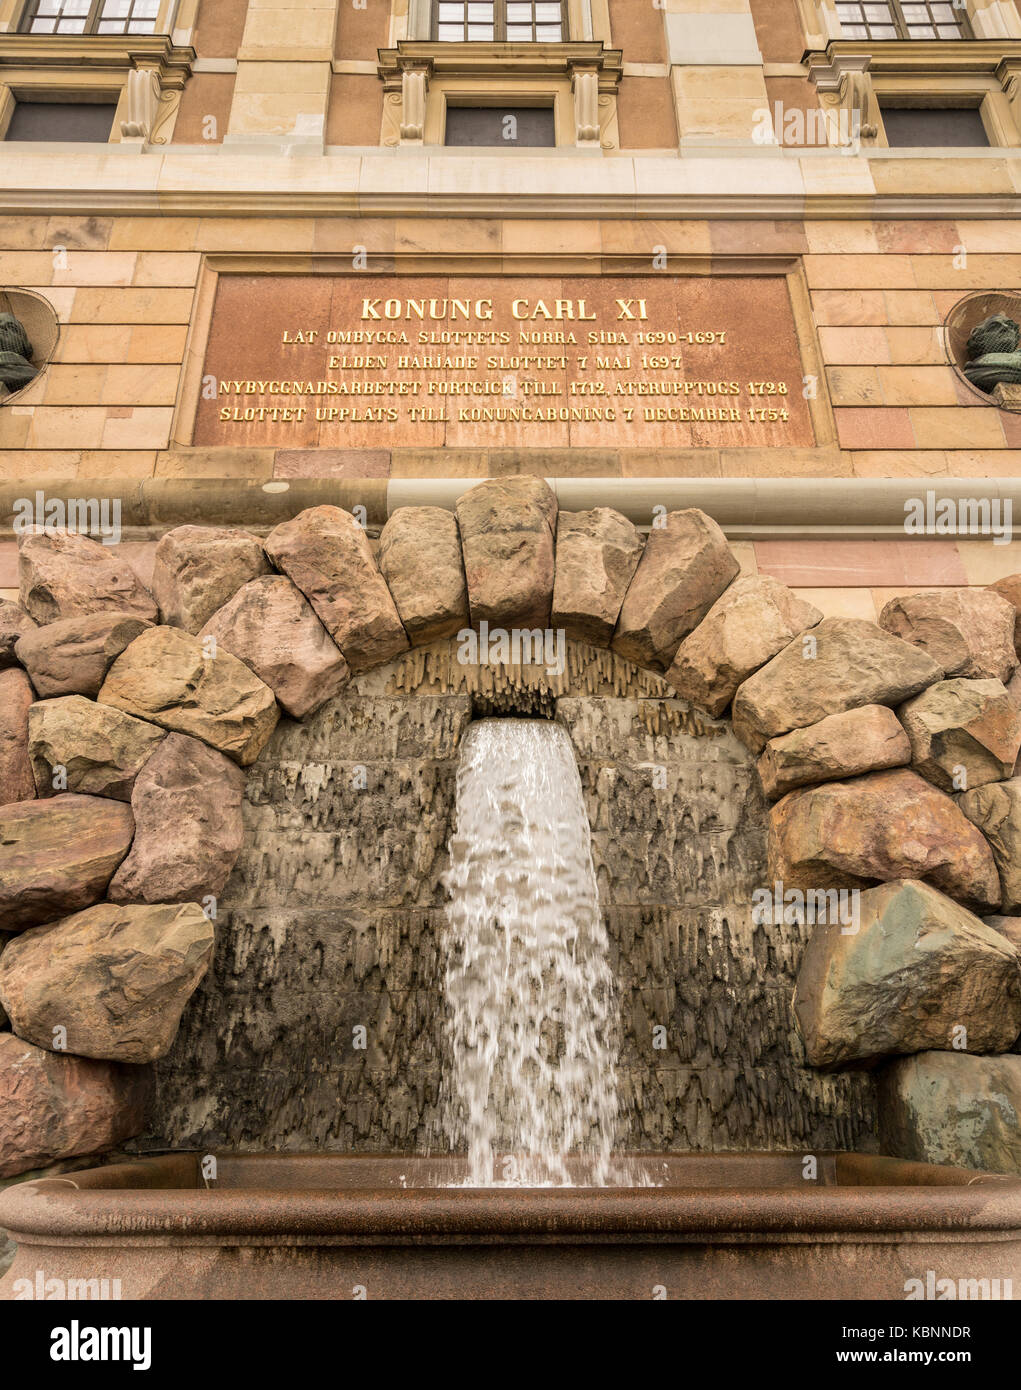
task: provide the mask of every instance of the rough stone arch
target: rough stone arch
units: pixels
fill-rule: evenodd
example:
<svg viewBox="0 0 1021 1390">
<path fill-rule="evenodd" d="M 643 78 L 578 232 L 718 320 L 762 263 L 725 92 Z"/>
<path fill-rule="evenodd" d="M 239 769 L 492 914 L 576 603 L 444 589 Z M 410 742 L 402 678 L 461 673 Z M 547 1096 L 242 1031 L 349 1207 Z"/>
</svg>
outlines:
<svg viewBox="0 0 1021 1390">
<path fill-rule="evenodd" d="M 603 853 L 600 880 L 608 899 L 626 884 L 631 901 L 605 903 L 633 1007 L 624 1022 L 634 1147 L 861 1147 L 875 1140 L 871 1082 L 865 1071 L 807 1072 L 790 1021 L 790 992 L 810 923 L 746 921 L 746 893 L 765 867 L 766 804 L 748 753 L 766 751 L 763 778 L 794 783 L 772 812 L 768 883 L 779 869 L 793 885 L 858 886 L 925 877 L 970 906 L 996 907 L 1013 848 L 989 843 L 937 786 L 944 771 L 935 738 L 908 753 L 927 780 L 869 745 L 867 720 L 938 683 L 949 668 L 926 653 L 926 615 L 898 610 L 885 628 L 849 620 L 823 621 L 774 581 L 742 578 L 718 526 L 698 510 L 670 514 L 642 540 L 619 512 L 561 514 L 541 479 L 493 481 L 467 491 L 454 514 L 416 507 L 394 514 L 375 552 L 354 517 L 336 508 L 312 508 L 268 536 L 183 526 L 160 542 L 152 597 L 123 562 L 76 533 L 26 534 L 21 543 L 22 608 L 6 607 L 9 696 L 26 704 L 25 754 L 41 796 L 1 808 L 0 924 L 20 931 L 0 960 L 0 991 L 16 1030 L 0 1040 L 0 1078 L 16 1064 L 66 1101 L 15 1137 L 1 1128 L 0 1171 L 10 1173 L 125 1142 L 143 1130 L 143 1063 L 171 1056 L 194 1067 L 161 1066 L 156 1143 L 355 1147 L 418 1147 L 426 1138 L 438 1011 L 415 998 L 420 960 L 435 959 L 435 884 L 416 902 L 445 845 L 442 823 L 424 824 L 420 802 L 437 796 L 472 710 L 551 711 L 571 728 Z M 342 818 L 344 842 L 391 874 L 380 910 L 405 917 L 368 924 L 362 902 L 279 960 L 296 912 L 324 912 L 303 887 L 335 864 L 314 838 Z M 566 632 L 571 640 L 562 689 L 535 670 L 481 674 L 473 691 L 451 657 L 459 633 L 489 629 Z M 410 800 L 377 797 L 382 819 L 358 821 L 374 801 L 330 794 L 334 741 L 417 750 L 402 773 Z M 938 616 L 973 657 L 974 675 L 1015 670 L 1012 606 L 988 594 Z M 970 1050 L 1003 1052 L 1021 1024 L 1021 974 L 1016 950 L 981 925 L 976 960 L 1007 991 L 1004 1015 Z M 335 948 L 345 1028 L 377 1004 L 367 1065 L 328 1068 L 341 1015 L 324 1020 L 311 990 Z M 909 816 L 918 833 L 905 844 L 878 844 L 868 798 Z M 212 955 L 212 923 L 229 880 L 231 917 L 214 972 L 188 1006 Z M 716 901 L 704 889 L 726 837 L 746 843 Z M 292 841 L 269 872 L 259 857 L 277 810 Z M 659 1010 L 670 1018 L 674 1053 L 649 1061 L 647 1037 Z M 209 1080 L 221 1059 L 252 1084 L 234 1087 L 227 1112 Z M 140 1005 L 109 978 L 111 953 L 121 972 L 156 981 Z M 811 746 L 811 731 L 850 715 L 854 738 L 830 739 Z M 666 750 L 663 804 L 640 775 Z M 393 963 L 403 1015 L 379 989 L 382 962 Z M 695 900 L 655 899 L 676 889 L 685 854 Z M 839 833 L 820 847 L 811 841 L 816 819 L 827 814 Z M 51 963 L 56 942 L 71 949 L 74 972 Z M 693 790 L 678 794 L 685 762 L 698 764 Z M 52 1046 L 53 1020 L 72 1019 L 62 1046 Z M 389 702 L 391 721 L 366 717 L 371 701 Z M 611 756 L 635 737 L 648 758 Z M 1005 759 L 1011 731 L 983 755 Z M 238 766 L 251 768 L 243 814 Z M 427 720 L 415 700 L 446 702 Z M 64 788 L 46 784 L 56 768 L 70 774 Z M 339 867 L 356 884 L 357 856 Z M 198 824 L 184 852 L 174 838 Z M 56 856 L 40 880 L 40 854 Z"/>
</svg>

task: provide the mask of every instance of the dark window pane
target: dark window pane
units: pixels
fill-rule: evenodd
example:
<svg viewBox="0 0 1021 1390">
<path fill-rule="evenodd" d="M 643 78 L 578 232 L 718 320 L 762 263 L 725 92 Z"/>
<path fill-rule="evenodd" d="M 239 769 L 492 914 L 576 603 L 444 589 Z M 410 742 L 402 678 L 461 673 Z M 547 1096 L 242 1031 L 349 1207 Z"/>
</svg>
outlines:
<svg viewBox="0 0 1021 1390">
<path fill-rule="evenodd" d="M 92 104 L 17 102 L 6 137 L 10 141 L 108 143 L 117 106 Z"/>
<path fill-rule="evenodd" d="M 989 143 L 979 110 L 974 108 L 913 109 L 882 107 L 882 117 L 889 145 L 897 147 L 987 147 Z"/>
<path fill-rule="evenodd" d="M 517 107 L 448 107 L 446 118 L 446 146 L 509 147 L 554 147 L 556 143 L 553 108 Z"/>
</svg>

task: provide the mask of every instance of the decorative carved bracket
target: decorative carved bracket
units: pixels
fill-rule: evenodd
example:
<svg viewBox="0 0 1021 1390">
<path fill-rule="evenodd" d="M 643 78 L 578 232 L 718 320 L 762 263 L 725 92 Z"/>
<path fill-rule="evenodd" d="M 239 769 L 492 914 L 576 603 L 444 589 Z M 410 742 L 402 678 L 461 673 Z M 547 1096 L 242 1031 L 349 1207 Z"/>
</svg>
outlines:
<svg viewBox="0 0 1021 1390">
<path fill-rule="evenodd" d="M 862 140 L 874 140 L 878 134 L 878 108 L 869 70 L 872 60 L 871 54 L 837 52 L 831 47 L 826 55 L 813 54 L 808 57 L 809 76 L 819 93 L 821 107 L 826 114 L 830 144 L 839 147 L 854 147 Z"/>
</svg>

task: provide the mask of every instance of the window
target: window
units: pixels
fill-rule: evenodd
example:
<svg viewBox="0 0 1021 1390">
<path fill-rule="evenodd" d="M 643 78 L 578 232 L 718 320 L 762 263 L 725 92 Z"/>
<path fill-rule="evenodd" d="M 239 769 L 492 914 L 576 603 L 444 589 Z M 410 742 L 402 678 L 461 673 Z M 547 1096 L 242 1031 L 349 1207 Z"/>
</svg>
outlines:
<svg viewBox="0 0 1021 1390">
<path fill-rule="evenodd" d="M 450 146 L 555 148 L 556 140 L 554 111 L 552 107 L 472 107 L 448 106 L 446 114 L 445 145 Z"/>
<path fill-rule="evenodd" d="M 519 42 L 562 42 L 567 36 L 565 6 L 562 0 L 437 0 L 434 7 L 434 35 L 440 42 L 491 42 L 496 41 Z"/>
<path fill-rule="evenodd" d="M 913 148 L 924 147 L 987 147 L 990 142 L 978 108 L 916 108 L 890 107 L 881 102 L 883 124 L 888 146 Z"/>
<path fill-rule="evenodd" d="M 78 34 L 155 34 L 160 0 L 30 0 L 23 29 L 28 33 L 73 35 Z"/>
<path fill-rule="evenodd" d="M 100 104 L 18 101 L 14 108 L 5 137 L 7 141 L 105 143 L 109 141 L 117 105 Z"/>
<path fill-rule="evenodd" d="M 970 38 L 964 9 L 944 0 L 927 0 L 923 3 L 910 3 L 906 0 L 862 0 L 858 3 L 845 3 L 841 0 L 836 5 L 842 37 L 852 39 L 894 40 L 901 39 L 953 39 Z"/>
</svg>

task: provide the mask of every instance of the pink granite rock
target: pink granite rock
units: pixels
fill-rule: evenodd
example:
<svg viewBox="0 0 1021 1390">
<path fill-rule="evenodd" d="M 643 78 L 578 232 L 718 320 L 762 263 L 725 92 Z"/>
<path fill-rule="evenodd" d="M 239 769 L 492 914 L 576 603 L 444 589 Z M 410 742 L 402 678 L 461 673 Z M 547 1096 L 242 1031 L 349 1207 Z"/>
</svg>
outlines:
<svg viewBox="0 0 1021 1390">
<path fill-rule="evenodd" d="M 40 797 L 51 797 L 55 791 L 67 791 L 128 801 L 138 772 L 166 736 L 166 731 L 114 708 L 77 695 L 34 703 L 29 713 L 29 748 L 36 791 Z"/>
<path fill-rule="evenodd" d="M 979 829 L 990 844 L 999 873 L 1002 891 L 1002 908 L 1005 915 L 1021 911 L 1021 777 L 988 785 L 967 792 L 960 797 L 958 803 L 965 816 Z"/>
<path fill-rule="evenodd" d="M 383 664 L 408 649 L 409 643 L 390 592 L 378 568 L 365 532 L 351 513 L 332 506 L 319 506 L 305 511 L 276 527 L 265 541 L 265 550 L 277 567 L 302 591 L 340 650 L 353 673 Z"/>
<path fill-rule="evenodd" d="M 920 878 L 978 913 L 994 911 L 1001 899 L 1000 885 L 991 847 L 952 800 L 912 771 L 899 769 L 792 791 L 770 811 L 769 854 L 771 882 L 781 881 L 785 888 L 807 889 L 837 887 L 863 888 L 884 880 Z"/>
<path fill-rule="evenodd" d="M 740 684 L 790 643 L 798 634 L 817 625 L 824 615 L 811 605 L 797 598 L 787 586 L 770 577 L 745 576 L 737 578 L 710 610 L 698 627 L 681 643 L 666 678 L 679 694 L 715 717 L 720 717 L 731 703 Z"/>
<path fill-rule="evenodd" d="M 225 650 L 211 656 L 200 639 L 175 628 L 161 626 L 148 629 L 132 643 L 113 664 L 100 691 L 99 700 L 166 729 L 197 737 L 246 766 L 253 762 L 267 742 L 280 716 L 273 692 L 240 661 Z"/>
<path fill-rule="evenodd" d="M 557 522 L 557 497 L 542 478 L 520 476 L 488 481 L 470 489 L 460 497 L 455 508 L 461 539 L 471 619 L 475 627 L 485 620 L 492 628 L 549 628 L 554 580 L 554 546 Z"/>
<path fill-rule="evenodd" d="M 897 705 L 940 679 L 943 671 L 923 652 L 865 620 L 829 617 L 808 633 L 796 639 L 740 686 L 733 700 L 733 730 L 752 751 L 759 753 L 770 738 L 818 723 L 829 715 L 870 704 Z"/>
<path fill-rule="evenodd" d="M 233 528 L 184 525 L 167 532 L 157 545 L 152 578 L 153 594 L 159 605 L 163 622 L 194 634 L 247 583 L 272 571 L 260 539 L 245 531 Z"/>
<path fill-rule="evenodd" d="M 581 512 L 560 512 L 557 520 L 556 567 L 553 598 L 552 627 L 566 631 L 568 637 L 602 647 L 609 647 L 626 593 L 642 556 L 644 540 L 637 528 L 619 512 L 609 508 L 597 508 Z"/>
<path fill-rule="evenodd" d="M 52 622 L 22 637 L 15 647 L 18 660 L 27 668 L 40 699 L 70 695 L 96 696 L 112 663 L 130 643 L 152 624 L 131 614 L 119 612 L 101 612 Z"/>
<path fill-rule="evenodd" d="M 228 881 L 243 842 L 242 803 L 245 775 L 230 759 L 196 739 L 172 732 L 152 755 L 135 781 L 132 803 L 136 829 L 131 849 L 109 884 L 108 897 L 113 902 L 202 902 L 209 897 L 218 898 Z"/>
<path fill-rule="evenodd" d="M 0 807 L 0 930 L 13 931 L 44 923 L 88 907 L 103 897 L 110 879 L 130 848 L 134 823 L 129 807 L 113 800 L 67 793 L 46 800 L 25 802 Z"/>
<path fill-rule="evenodd" d="M 1017 657 L 1021 660 L 1021 572 L 999 580 L 989 586 L 991 590 L 1011 603 L 1015 610 L 1014 644 Z"/>
<path fill-rule="evenodd" d="M 929 591 L 892 599 L 883 608 L 879 621 L 881 627 L 924 651 L 941 666 L 946 676 L 1008 681 L 1019 663 L 1014 648 L 1015 611 L 1013 604 L 1000 594 L 988 589 L 957 588 Z"/>
<path fill-rule="evenodd" d="M 37 625 L 19 604 L 6 600 L 0 600 L 0 669 L 5 669 L 20 663 L 15 650 L 17 642 L 23 637 L 36 630 Z"/>
<path fill-rule="evenodd" d="M 457 519 L 452 512 L 436 507 L 405 507 L 397 510 L 386 523 L 380 537 L 378 561 L 403 625 L 414 646 L 421 646 L 453 635 L 468 626 L 469 620 L 467 591 Z"/>
<path fill-rule="evenodd" d="M 285 711 L 296 719 L 304 719 L 346 686 L 351 674 L 342 654 L 299 589 L 285 576 L 274 575 L 256 579 L 242 587 L 201 629 L 201 638 L 213 637 L 220 648 L 240 659 L 270 688 Z"/>
<path fill-rule="evenodd" d="M 0 670 L 0 805 L 33 799 L 36 794 L 29 751 L 29 711 L 35 699 L 31 684 L 23 671 L 17 668 Z"/>
<path fill-rule="evenodd" d="M 131 566 L 108 547 L 83 535 L 69 532 L 47 532 L 23 532 L 19 540 L 19 576 L 21 605 L 37 623 L 46 624 L 63 619 L 111 610 L 130 613 L 153 622 L 158 617 L 156 604 L 140 582 Z"/>
<path fill-rule="evenodd" d="M 46 1051 L 11 1034 L 0 1034 L 0 1178 L 12 1177 L 62 1158 L 102 1153 L 141 1133 L 152 1088 L 151 1069 L 73 1057 Z"/>
<path fill-rule="evenodd" d="M 910 880 L 887 883 L 861 893 L 856 930 L 848 930 L 837 921 L 816 924 L 801 964 L 795 996 L 795 1014 L 809 1064 L 816 1067 L 872 1063 L 885 1056 L 954 1049 L 977 1053 L 1007 1051 L 1021 1032 L 1021 956 L 1005 938 L 954 901 L 924 883 Z"/>
<path fill-rule="evenodd" d="M 67 918 L 23 933 L 0 955 L 0 998 L 18 1037 L 39 1047 L 97 1059 L 137 1064 L 155 1060 L 165 1055 L 175 1039 L 183 1010 L 208 968 L 214 945 L 213 927 L 200 907 L 192 903 L 178 905 L 122 906 L 104 903 Z"/>
<path fill-rule="evenodd" d="M 798 787 L 853 777 L 871 771 L 903 766 L 911 761 L 911 744 L 894 711 L 884 706 L 868 705 L 828 716 L 819 722 L 769 741 L 757 764 L 766 795 L 774 801 Z"/>
<path fill-rule="evenodd" d="M 641 559 L 624 600 L 612 645 L 618 654 L 640 666 L 667 672 L 683 639 L 697 627 L 738 574 L 740 568 L 718 524 L 698 508 L 668 513 L 662 526 L 652 527 Z"/>
<path fill-rule="evenodd" d="M 1021 713 L 1000 680 L 971 680 L 960 678 L 938 682 L 903 705 L 898 714 L 911 743 L 913 768 L 935 785 L 950 793 L 959 792 L 1011 777 L 1021 746 Z"/>
</svg>

